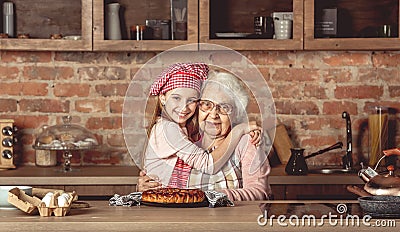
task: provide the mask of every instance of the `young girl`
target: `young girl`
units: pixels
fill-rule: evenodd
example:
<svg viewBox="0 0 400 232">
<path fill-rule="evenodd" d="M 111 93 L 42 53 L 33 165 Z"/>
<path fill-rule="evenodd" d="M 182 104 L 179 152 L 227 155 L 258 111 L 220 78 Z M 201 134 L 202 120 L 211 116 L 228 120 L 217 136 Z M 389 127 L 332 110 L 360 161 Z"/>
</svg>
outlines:
<svg viewBox="0 0 400 232">
<path fill-rule="evenodd" d="M 152 122 L 148 130 L 148 135 L 149 139 L 144 157 L 144 163 L 147 174 L 153 178 L 157 179 L 164 186 L 181 186 L 185 183 L 176 183 L 180 178 L 173 174 L 174 167 L 180 164 L 182 172 L 178 175 L 189 175 L 191 167 L 208 174 L 214 174 L 224 165 L 229 158 L 243 134 L 247 133 L 254 129 L 260 130 L 260 128 L 254 125 L 241 124 L 234 127 L 224 142 L 211 152 L 203 149 L 194 143 L 198 138 L 197 106 L 200 95 L 201 82 L 206 79 L 208 74 L 209 68 L 206 64 L 200 63 L 177 63 L 164 70 L 151 87 L 150 94 L 157 97 L 157 103 Z"/>
</svg>

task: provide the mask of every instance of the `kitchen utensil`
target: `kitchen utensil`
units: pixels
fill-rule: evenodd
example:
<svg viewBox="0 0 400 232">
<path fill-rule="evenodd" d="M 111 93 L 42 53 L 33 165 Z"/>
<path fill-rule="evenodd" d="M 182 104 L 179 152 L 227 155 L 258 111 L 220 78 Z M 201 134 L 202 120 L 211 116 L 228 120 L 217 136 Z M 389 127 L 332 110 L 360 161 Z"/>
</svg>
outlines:
<svg viewBox="0 0 400 232">
<path fill-rule="evenodd" d="M 364 213 L 366 213 L 374 215 L 400 215 L 400 196 L 367 196 L 363 197 L 359 197 L 358 200 L 362 209 L 364 210 Z"/>
<path fill-rule="evenodd" d="M 364 186 L 364 190 L 373 195 L 383 195 L 400 196 L 400 178 L 394 175 L 394 166 L 390 165 L 386 169 L 390 172 L 385 175 L 381 175 L 376 172 L 376 168 L 378 167 L 380 161 L 384 158 L 388 156 L 395 155 L 400 155 L 400 149 L 396 148 L 396 149 L 383 150 L 384 155 L 380 158 L 374 169 L 370 168 L 371 167 L 360 169 L 359 175 L 366 183 Z"/>
<path fill-rule="evenodd" d="M 292 148 L 291 151 L 291 156 L 285 168 L 286 173 L 290 175 L 304 175 L 308 173 L 308 165 L 307 167 L 306 159 L 316 156 L 335 149 L 341 148 L 343 147 L 343 143 L 342 142 L 338 142 L 333 145 L 318 151 L 310 154 L 310 155 L 304 157 L 303 155 L 304 149 L 300 148 Z"/>
</svg>

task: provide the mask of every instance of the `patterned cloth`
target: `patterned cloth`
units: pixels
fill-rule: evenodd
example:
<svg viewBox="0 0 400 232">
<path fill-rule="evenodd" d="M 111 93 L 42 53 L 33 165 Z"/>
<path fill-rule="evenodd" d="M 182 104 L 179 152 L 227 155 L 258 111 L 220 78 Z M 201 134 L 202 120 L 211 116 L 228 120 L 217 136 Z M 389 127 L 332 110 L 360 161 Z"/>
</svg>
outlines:
<svg viewBox="0 0 400 232">
<path fill-rule="evenodd" d="M 177 188 L 181 188 L 185 186 L 187 186 L 187 182 L 189 178 L 189 177 L 192 167 L 184 162 L 182 159 L 178 157 L 178 158 L 171 176 L 170 181 L 168 186 L 171 187 Z"/>
<path fill-rule="evenodd" d="M 134 192 L 127 195 L 120 195 L 116 194 L 111 198 L 109 200 L 109 205 L 112 206 L 125 206 L 129 207 L 133 206 L 140 205 L 141 201 L 142 192 Z M 205 191 L 206 198 L 209 203 L 209 207 L 212 208 L 217 207 L 234 206 L 234 203 L 230 200 L 228 198 L 226 194 L 220 192 L 212 191 Z"/>
<path fill-rule="evenodd" d="M 140 205 L 141 198 L 142 194 L 141 192 L 134 192 L 127 195 L 120 195 L 116 194 L 115 193 L 113 197 L 109 199 L 109 205 L 112 206 L 125 206 L 132 207 L 130 206 Z"/>
<path fill-rule="evenodd" d="M 170 90 L 177 88 L 192 88 L 200 92 L 202 81 L 207 79 L 209 68 L 206 64 L 202 63 L 177 63 L 170 66 L 160 74 L 156 81 L 152 85 L 150 91 L 150 95 L 156 96 L 160 94 L 164 94 Z"/>
</svg>

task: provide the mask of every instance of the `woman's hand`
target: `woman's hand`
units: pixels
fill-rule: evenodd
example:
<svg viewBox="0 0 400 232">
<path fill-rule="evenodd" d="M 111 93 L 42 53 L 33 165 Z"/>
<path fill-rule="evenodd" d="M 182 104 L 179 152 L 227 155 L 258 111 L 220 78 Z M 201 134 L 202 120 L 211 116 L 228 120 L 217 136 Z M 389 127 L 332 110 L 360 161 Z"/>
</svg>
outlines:
<svg viewBox="0 0 400 232">
<path fill-rule="evenodd" d="M 137 191 L 142 192 L 150 189 L 154 189 L 158 188 L 162 186 L 161 183 L 157 182 L 154 178 L 149 177 L 151 176 L 147 176 L 145 171 L 143 169 L 139 174 L 140 176 L 138 180 Z"/>
</svg>

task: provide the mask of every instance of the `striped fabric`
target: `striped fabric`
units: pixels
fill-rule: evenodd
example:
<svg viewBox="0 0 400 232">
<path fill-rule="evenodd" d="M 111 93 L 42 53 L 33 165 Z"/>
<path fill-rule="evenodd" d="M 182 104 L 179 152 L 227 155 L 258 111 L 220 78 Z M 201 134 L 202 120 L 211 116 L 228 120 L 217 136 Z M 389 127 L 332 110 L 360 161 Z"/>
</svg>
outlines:
<svg viewBox="0 0 400 232">
<path fill-rule="evenodd" d="M 189 177 L 192 167 L 185 163 L 182 159 L 178 157 L 177 161 L 173 170 L 169 183 L 169 187 L 180 188 L 186 188 Z"/>
<path fill-rule="evenodd" d="M 230 189 L 236 189 L 243 188 L 243 181 L 242 176 L 241 163 L 239 157 L 233 154 L 230 159 L 222 168 L 221 170 L 214 175 L 206 174 L 194 169 L 191 171 L 188 184 L 185 186 L 188 188 L 199 188 L 203 190 L 207 190 Z"/>
</svg>

